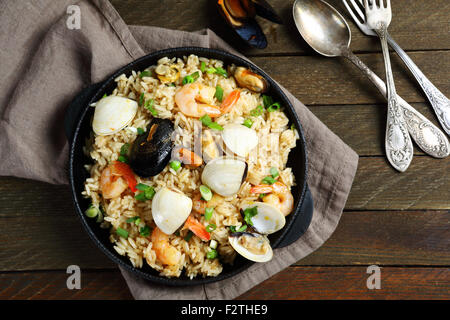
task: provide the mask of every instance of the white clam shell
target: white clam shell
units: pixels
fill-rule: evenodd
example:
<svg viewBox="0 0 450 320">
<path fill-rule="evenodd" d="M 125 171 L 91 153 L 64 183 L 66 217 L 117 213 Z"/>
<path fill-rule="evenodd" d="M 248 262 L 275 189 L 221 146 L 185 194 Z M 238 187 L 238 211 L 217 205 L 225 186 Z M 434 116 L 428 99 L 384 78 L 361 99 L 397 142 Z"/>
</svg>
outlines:
<svg viewBox="0 0 450 320">
<path fill-rule="evenodd" d="M 237 159 L 223 157 L 221 158 L 217 158 L 207 163 L 202 173 L 201 179 L 204 184 L 220 195 L 226 197 L 236 194 L 239 191 L 247 165 L 244 161 Z"/>
<path fill-rule="evenodd" d="M 285 217 L 280 210 L 273 206 L 269 204 L 261 202 L 254 202 L 242 206 L 242 210 L 255 207 L 257 208 L 257 214 L 251 218 L 253 224 L 253 228 L 258 232 L 266 235 L 274 233 L 282 229 L 285 225 L 286 221 Z"/>
<path fill-rule="evenodd" d="M 98 135 L 108 135 L 113 134 L 124 128 L 126 126 L 132 121 L 136 114 L 138 106 L 137 102 L 127 98 L 115 96 L 108 96 L 103 98 L 96 103 L 92 127 L 93 125 L 93 131 Z"/>
<path fill-rule="evenodd" d="M 248 234 L 244 233 L 238 236 L 229 236 L 228 240 L 232 247 L 241 255 L 247 259 L 252 261 L 259 262 L 266 262 L 271 260 L 273 256 L 273 251 L 270 245 L 269 241 L 266 237 L 261 235 L 257 235 L 253 240 L 261 241 L 265 241 L 268 246 L 268 251 L 263 254 L 256 254 L 250 251 L 239 242 L 240 237 L 251 237 L 253 236 Z"/>
<path fill-rule="evenodd" d="M 247 157 L 250 152 L 258 145 L 258 137 L 256 131 L 241 124 L 232 123 L 224 126 L 224 130 L 222 132 L 222 138 L 227 148 L 232 152 L 241 157 Z"/>
<path fill-rule="evenodd" d="M 159 229 L 166 234 L 173 234 L 178 228 L 182 226 L 192 210 L 192 200 L 188 197 L 180 193 L 171 190 L 163 186 L 154 196 L 152 203 L 152 213 L 153 219 Z"/>
</svg>

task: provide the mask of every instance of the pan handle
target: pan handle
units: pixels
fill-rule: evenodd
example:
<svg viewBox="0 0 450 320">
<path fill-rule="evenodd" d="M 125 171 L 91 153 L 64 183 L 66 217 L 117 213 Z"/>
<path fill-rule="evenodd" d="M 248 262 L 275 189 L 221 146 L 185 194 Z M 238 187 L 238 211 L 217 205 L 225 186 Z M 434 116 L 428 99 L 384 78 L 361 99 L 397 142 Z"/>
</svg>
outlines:
<svg viewBox="0 0 450 320">
<path fill-rule="evenodd" d="M 103 84 L 103 82 L 93 84 L 85 88 L 78 94 L 75 97 L 69 105 L 66 110 L 64 120 L 64 128 L 66 137 L 71 144 L 73 137 L 77 124 L 82 113 L 87 104 L 88 104 L 94 95 Z"/>
<path fill-rule="evenodd" d="M 297 215 L 288 232 L 283 239 L 278 245 L 277 248 L 281 248 L 287 246 L 291 244 L 297 240 L 305 233 L 309 226 L 312 219 L 313 211 L 313 200 L 312 195 L 309 189 L 308 185 L 306 185 L 305 195 L 302 203 L 300 207 L 300 210 Z"/>
</svg>

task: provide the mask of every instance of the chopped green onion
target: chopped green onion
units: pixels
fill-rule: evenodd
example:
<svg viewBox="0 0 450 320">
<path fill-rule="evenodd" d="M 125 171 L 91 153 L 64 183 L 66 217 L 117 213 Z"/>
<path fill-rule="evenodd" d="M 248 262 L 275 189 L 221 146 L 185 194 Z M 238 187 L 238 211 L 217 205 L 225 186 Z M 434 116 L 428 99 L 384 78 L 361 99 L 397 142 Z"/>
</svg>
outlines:
<svg viewBox="0 0 450 320">
<path fill-rule="evenodd" d="M 274 103 L 270 106 L 267 109 L 268 112 L 278 111 L 281 107 L 280 103 L 279 102 L 275 102 L 277 103 Z"/>
<path fill-rule="evenodd" d="M 139 74 L 140 79 L 141 78 L 150 76 L 150 72 L 147 70 L 145 70 Z"/>
<path fill-rule="evenodd" d="M 193 83 L 194 81 L 193 77 L 189 75 L 187 76 L 185 76 L 182 81 L 182 84 L 185 85 L 189 83 Z"/>
<path fill-rule="evenodd" d="M 279 176 L 279 172 L 278 172 L 277 168 L 273 167 L 270 169 L 270 174 L 271 174 L 273 178 L 275 178 Z"/>
<path fill-rule="evenodd" d="M 149 226 L 145 225 L 145 226 L 140 228 L 140 235 L 146 237 L 150 235 L 150 230 Z"/>
<path fill-rule="evenodd" d="M 206 69 L 206 64 L 203 60 L 201 63 L 200 69 L 202 73 L 204 73 Z"/>
<path fill-rule="evenodd" d="M 228 77 L 228 75 L 225 69 L 224 69 L 220 67 L 216 68 L 216 69 L 215 73 L 223 76 L 226 78 Z"/>
<path fill-rule="evenodd" d="M 169 163 L 169 164 L 172 169 L 176 171 L 178 171 L 181 167 L 181 162 L 177 160 L 174 160 Z"/>
<path fill-rule="evenodd" d="M 211 67 L 207 69 L 206 68 L 206 72 L 209 74 L 217 73 L 216 72 L 216 68 Z"/>
<path fill-rule="evenodd" d="M 209 251 L 206 255 L 207 258 L 211 260 L 217 258 L 218 254 L 216 250 L 215 249 L 211 249 L 211 251 Z"/>
<path fill-rule="evenodd" d="M 211 218 L 214 211 L 214 208 L 210 207 L 206 207 L 208 208 L 205 208 L 204 219 L 207 221 L 209 221 Z"/>
<path fill-rule="evenodd" d="M 261 194 L 259 194 L 259 198 L 262 199 L 267 195 L 264 193 Z"/>
<path fill-rule="evenodd" d="M 291 124 L 290 129 L 294 131 L 296 130 L 295 125 L 296 124 Z"/>
<path fill-rule="evenodd" d="M 247 225 L 243 225 L 236 231 L 238 232 L 242 232 L 246 230 L 247 229 Z"/>
<path fill-rule="evenodd" d="M 186 84 L 195 82 L 195 80 L 199 78 L 199 73 L 198 71 L 190 75 L 188 75 L 183 78 L 182 83 L 184 85 Z"/>
<path fill-rule="evenodd" d="M 145 93 L 143 92 L 142 92 L 139 98 L 139 105 L 141 105 L 141 107 L 144 103 L 144 97 Z"/>
<path fill-rule="evenodd" d="M 244 120 L 243 125 L 249 128 L 251 128 L 253 124 L 253 121 L 250 119 L 248 118 Z"/>
<path fill-rule="evenodd" d="M 206 126 L 210 128 L 215 130 L 222 131 L 223 129 L 223 127 L 216 123 L 211 120 L 210 116 L 206 114 L 200 118 L 200 121 Z"/>
<path fill-rule="evenodd" d="M 132 223 L 136 221 L 138 218 L 139 220 L 139 216 L 136 216 L 134 217 L 129 218 L 125 221 L 128 223 Z"/>
<path fill-rule="evenodd" d="M 263 103 L 265 108 L 269 108 L 274 102 L 273 103 L 273 98 L 271 96 L 263 95 Z"/>
<path fill-rule="evenodd" d="M 107 95 L 106 93 L 105 93 L 102 98 L 102 99 L 108 96 Z"/>
<path fill-rule="evenodd" d="M 140 183 L 136 185 L 136 188 L 141 191 L 144 191 L 149 189 L 151 187 L 145 184 Z"/>
<path fill-rule="evenodd" d="M 254 207 L 245 209 L 244 212 L 244 219 L 247 224 L 253 226 L 253 224 L 251 220 L 252 217 L 258 214 L 257 208 L 256 206 Z"/>
<path fill-rule="evenodd" d="M 118 161 L 125 163 L 128 163 L 128 158 L 125 156 L 121 155 L 118 157 Z"/>
<path fill-rule="evenodd" d="M 140 193 L 136 195 L 135 194 L 135 199 L 139 201 L 146 201 L 147 199 L 145 195 L 145 192 L 142 192 Z"/>
<path fill-rule="evenodd" d="M 218 244 L 216 240 L 211 240 L 210 243 L 209 247 L 213 249 L 216 249 Z"/>
<path fill-rule="evenodd" d="M 154 117 L 156 117 L 158 115 L 157 111 L 153 108 L 154 102 L 154 100 L 152 99 L 148 100 L 147 100 L 144 106 L 144 108 L 145 108 L 151 112 Z"/>
<path fill-rule="evenodd" d="M 231 226 L 229 227 L 231 232 L 234 233 L 236 232 L 236 227 L 235 226 Z"/>
<path fill-rule="evenodd" d="M 134 223 L 135 223 L 136 226 L 139 226 L 141 222 L 141 219 L 139 218 L 137 218 Z"/>
<path fill-rule="evenodd" d="M 185 241 L 189 242 L 189 241 L 192 237 L 193 236 L 193 232 L 189 231 L 188 233 L 184 238 Z"/>
<path fill-rule="evenodd" d="M 100 212 L 100 211 L 96 206 L 92 205 L 85 211 L 86 216 L 90 218 L 95 218 Z"/>
<path fill-rule="evenodd" d="M 210 224 L 206 227 L 206 231 L 210 233 L 216 229 L 218 227 L 214 224 Z"/>
<path fill-rule="evenodd" d="M 263 113 L 264 109 L 262 105 L 258 105 L 255 109 L 251 110 L 250 113 L 253 116 L 259 116 Z"/>
<path fill-rule="evenodd" d="M 129 150 L 130 144 L 126 143 L 124 144 L 123 144 L 120 150 L 120 155 L 125 156 L 127 156 L 129 152 Z"/>
<path fill-rule="evenodd" d="M 219 102 L 222 102 L 223 98 L 224 91 L 223 88 L 218 85 L 216 87 L 215 96 Z"/>
<path fill-rule="evenodd" d="M 270 184 L 270 185 L 276 182 L 276 181 L 272 176 L 269 176 L 265 177 L 263 180 L 262 178 L 262 183 L 266 184 Z"/>
<path fill-rule="evenodd" d="M 198 71 L 194 72 L 192 75 L 191 73 L 191 77 L 193 77 L 194 81 L 198 79 L 200 75 Z"/>
<path fill-rule="evenodd" d="M 102 210 L 99 210 L 97 217 L 96 222 L 99 223 L 103 221 L 103 215 Z"/>
<path fill-rule="evenodd" d="M 154 196 L 156 192 L 155 191 L 153 187 L 148 187 L 150 188 L 144 191 L 144 195 L 147 200 L 151 200 Z"/>
<path fill-rule="evenodd" d="M 213 122 L 209 125 L 208 126 L 209 128 L 214 130 L 221 131 L 225 129 L 222 126 L 215 122 Z"/>
<path fill-rule="evenodd" d="M 139 127 L 138 129 L 137 127 L 137 134 L 140 135 L 144 133 L 145 131 L 145 130 Z"/>
<path fill-rule="evenodd" d="M 199 188 L 201 195 L 202 196 L 204 200 L 208 201 L 212 199 L 212 193 L 210 189 L 205 185 L 201 185 Z"/>
<path fill-rule="evenodd" d="M 119 236 L 124 238 L 127 239 L 129 234 L 128 231 L 125 230 L 119 227 L 119 228 L 116 229 L 116 232 Z"/>
</svg>

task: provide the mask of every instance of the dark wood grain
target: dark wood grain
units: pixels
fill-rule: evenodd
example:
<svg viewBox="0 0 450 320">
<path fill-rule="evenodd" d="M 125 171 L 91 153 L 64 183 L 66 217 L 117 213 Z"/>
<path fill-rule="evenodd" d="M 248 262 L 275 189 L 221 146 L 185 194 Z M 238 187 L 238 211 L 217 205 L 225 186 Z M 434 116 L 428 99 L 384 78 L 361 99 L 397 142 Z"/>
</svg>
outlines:
<svg viewBox="0 0 450 320">
<path fill-rule="evenodd" d="M 348 61 L 343 58 L 329 58 L 316 55 L 312 56 L 294 56 L 272 57 L 268 59 L 264 57 L 255 57 L 250 59 L 292 93 L 306 105 L 342 105 L 381 103 L 386 103 L 384 98 L 370 81 L 354 66 Z M 450 92 L 450 83 L 448 79 L 448 73 L 450 69 L 450 51 L 432 51 L 430 52 L 412 52 L 410 56 L 435 85 L 447 96 Z M 400 61 L 398 57 L 393 55 L 391 60 L 397 92 L 401 97 L 410 103 L 417 102 L 428 102 L 418 86 L 416 81 Z M 359 54 L 360 58 L 376 73 L 383 79 L 385 78 L 383 55 L 372 53 L 370 54 Z"/>
<path fill-rule="evenodd" d="M 332 131 L 361 156 L 385 156 L 385 147 L 384 143 L 385 139 L 387 105 L 383 104 L 371 105 L 340 105 L 318 106 L 310 106 L 309 109 Z M 413 103 L 412 106 L 427 118 L 440 128 L 440 126 L 432 109 L 427 103 Z M 424 155 L 425 153 L 414 143 L 414 155 Z"/>
<path fill-rule="evenodd" d="M 232 32 L 219 15 L 215 7 L 216 1 L 210 0 L 190 1 L 188 5 L 183 1 L 172 0 L 158 1 L 124 0 L 111 0 L 112 3 L 127 24 L 140 25 L 149 25 L 187 31 L 194 31 L 208 27 L 229 43 L 234 45 L 238 50 L 248 55 L 272 54 L 276 53 L 287 54 L 310 54 L 312 51 L 307 44 L 303 41 L 294 25 L 292 14 L 292 0 L 273 0 L 269 1 L 283 19 L 284 25 L 273 24 L 261 18 L 257 18 L 267 37 L 269 44 L 265 50 L 252 49 L 244 43 Z M 450 48 L 450 43 L 448 21 L 448 13 L 450 9 L 450 3 L 446 0 L 423 1 L 419 0 L 402 0 L 401 3 L 392 3 L 394 18 L 389 28 L 392 35 L 405 50 L 417 50 L 446 49 Z M 379 41 L 373 37 L 367 37 L 360 32 L 345 10 L 340 0 L 329 0 L 329 2 L 341 12 L 349 24 L 352 34 L 352 47 L 357 51 L 380 51 Z"/>
<path fill-rule="evenodd" d="M 388 210 L 397 209 L 404 210 L 413 209 L 417 210 L 430 209 L 442 209 L 446 210 L 450 209 L 450 162 L 450 158 L 440 159 L 436 159 L 429 157 L 415 157 L 407 171 L 403 173 L 396 172 L 393 168 L 389 166 L 387 160 L 384 158 L 360 158 L 356 175 L 346 206 L 346 210 Z"/>
<path fill-rule="evenodd" d="M 450 268 L 400 268 L 382 267 L 381 272 L 381 289 L 368 290 L 366 282 L 369 275 L 366 267 L 343 267 L 339 268 L 333 267 L 292 267 L 281 272 L 239 297 L 239 299 L 448 299 L 450 295 L 448 288 L 450 284 Z"/>
<path fill-rule="evenodd" d="M 318 250 L 298 263 L 302 265 L 358 265 L 362 264 L 409 265 L 446 265 L 450 264 L 449 239 L 449 216 L 447 211 L 407 212 L 382 211 L 378 212 L 344 212 L 338 228 L 329 240 Z M 98 249 L 94 245 L 82 228 L 74 214 L 66 213 L 57 218 L 53 216 L 37 216 L 1 218 L 0 231 L 0 271 L 19 270 L 25 271 L 30 270 L 64 269 L 73 264 L 85 269 L 94 269 L 113 268 L 114 264 Z"/>
<path fill-rule="evenodd" d="M 450 275 L 450 268 L 409 268 L 401 267 L 397 268 L 381 267 L 381 289 L 368 290 L 366 283 L 368 276 L 366 266 L 353 267 L 290 267 L 252 289 L 237 299 L 385 299 L 450 299 L 450 294 L 448 290 Z M 81 271 L 81 290 L 68 290 L 66 286 L 67 275 L 64 270 L 59 271 L 50 271 L 26 273 L 0 273 L 0 299 L 110 299 L 132 299 L 125 282 L 118 271 L 111 270 L 89 271 Z"/>
<path fill-rule="evenodd" d="M 88 271 L 81 270 L 81 289 L 68 290 L 66 283 L 67 279 L 70 275 L 66 273 L 66 268 L 65 270 L 27 273 L 6 273 L 0 274 L 0 300 L 13 299 L 17 300 L 30 299 L 44 300 L 55 299 L 82 299 L 97 300 L 95 299 L 108 300 L 116 299 L 125 300 L 130 300 L 132 297 L 124 280 L 120 273 L 117 269 L 112 270 Z"/>
<path fill-rule="evenodd" d="M 450 265 L 450 217 L 448 211 L 407 211 L 403 212 L 377 211 L 365 212 L 344 212 L 337 228 L 331 237 L 322 247 L 297 263 L 297 265 L 369 265 L 373 264 L 382 265 Z"/>
</svg>

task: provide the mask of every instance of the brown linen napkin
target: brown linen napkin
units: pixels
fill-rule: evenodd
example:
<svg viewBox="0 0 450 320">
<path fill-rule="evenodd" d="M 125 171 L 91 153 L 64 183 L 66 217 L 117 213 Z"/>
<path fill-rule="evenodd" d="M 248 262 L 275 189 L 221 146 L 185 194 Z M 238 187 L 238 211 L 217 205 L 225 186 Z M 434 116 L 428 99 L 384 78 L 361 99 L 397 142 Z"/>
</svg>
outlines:
<svg viewBox="0 0 450 320">
<path fill-rule="evenodd" d="M 74 3 L 69 0 L 10 1 L 0 0 L 0 38 L 2 45 L 0 49 L 0 70 L 4 80 L 0 84 L 0 151 L 0 175 L 10 175 L 61 184 L 67 183 L 67 166 L 68 145 L 64 135 L 62 120 L 67 105 L 83 87 L 101 80 L 118 68 L 150 52 L 171 47 L 196 46 L 215 48 L 236 52 L 208 29 L 193 33 L 169 30 L 155 27 L 127 26 L 109 2 L 105 0 L 80 1 L 75 3 L 80 9 L 81 26 L 79 30 L 68 30 L 66 8 Z M 273 260 L 268 263 L 254 265 L 245 271 L 229 279 L 203 286 L 174 288 L 154 284 L 121 270 L 135 299 L 231 299 L 236 297 L 317 249 L 328 239 L 335 229 L 342 213 L 356 171 L 358 155 L 333 133 L 290 93 L 284 90 L 296 109 L 303 126 L 307 143 L 309 166 L 308 184 L 314 199 L 314 213 L 312 222 L 306 233 L 290 246 L 276 250 Z"/>
</svg>

